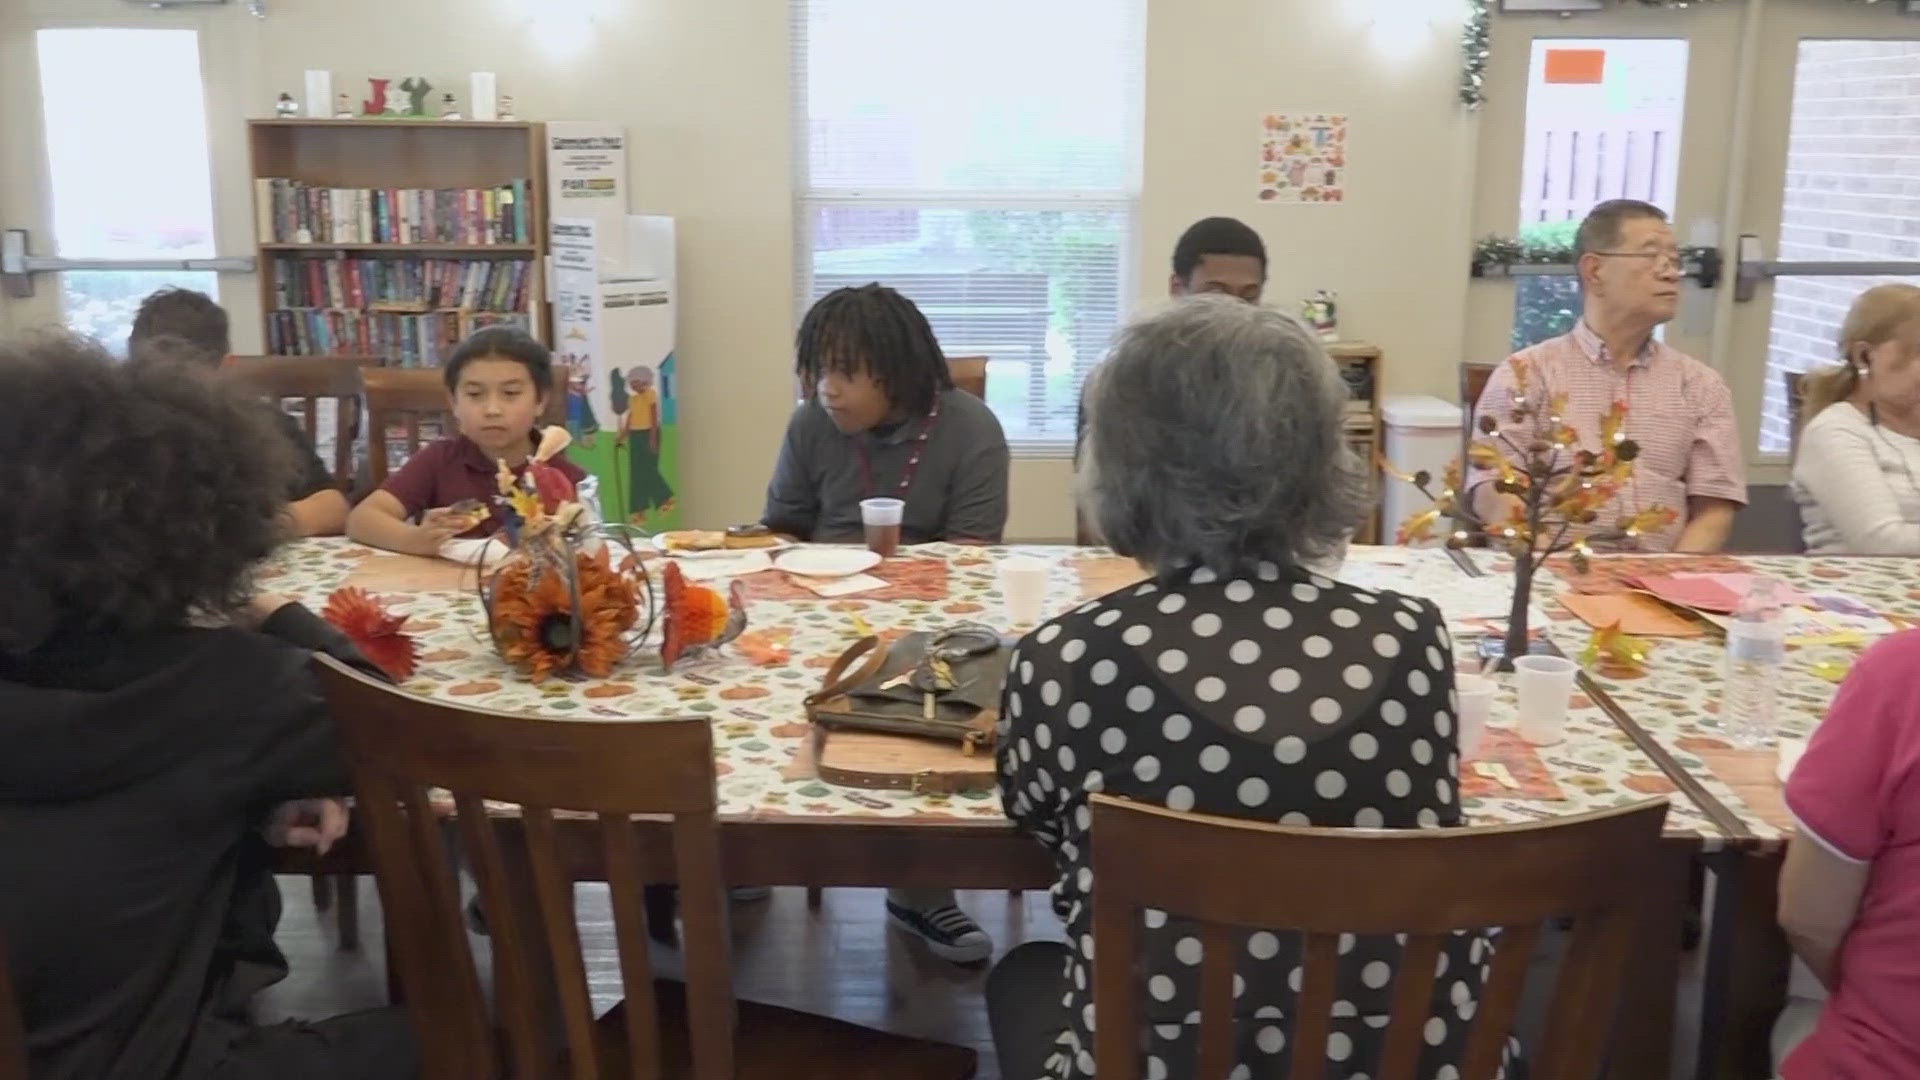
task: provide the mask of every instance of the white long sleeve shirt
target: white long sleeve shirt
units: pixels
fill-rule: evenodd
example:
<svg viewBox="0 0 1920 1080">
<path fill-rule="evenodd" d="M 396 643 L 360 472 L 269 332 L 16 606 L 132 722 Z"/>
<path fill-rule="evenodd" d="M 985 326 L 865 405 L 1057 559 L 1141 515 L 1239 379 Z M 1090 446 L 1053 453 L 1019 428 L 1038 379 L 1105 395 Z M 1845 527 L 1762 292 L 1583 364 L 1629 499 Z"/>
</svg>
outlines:
<svg viewBox="0 0 1920 1080">
<path fill-rule="evenodd" d="M 1859 409 L 1843 401 L 1825 409 L 1809 421 L 1803 429 L 1792 472 L 1791 490 L 1801 512 L 1805 543 L 1810 554 L 1920 555 L 1920 441 L 1871 423 Z"/>
</svg>

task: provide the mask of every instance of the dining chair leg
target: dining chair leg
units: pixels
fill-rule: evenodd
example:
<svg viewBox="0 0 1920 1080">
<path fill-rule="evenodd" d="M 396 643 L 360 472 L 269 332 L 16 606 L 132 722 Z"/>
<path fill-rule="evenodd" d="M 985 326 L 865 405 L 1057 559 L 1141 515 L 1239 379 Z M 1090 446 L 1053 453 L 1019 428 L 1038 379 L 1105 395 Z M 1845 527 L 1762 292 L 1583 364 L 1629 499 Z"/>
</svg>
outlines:
<svg viewBox="0 0 1920 1080">
<path fill-rule="evenodd" d="M 329 910 L 333 900 L 332 877 L 325 874 L 315 873 L 310 875 L 311 897 L 316 912 L 323 914 Z"/>
<path fill-rule="evenodd" d="M 821 907 L 823 899 L 823 888 L 816 886 L 809 886 L 806 890 L 807 906 L 812 909 L 817 909 Z"/>
<path fill-rule="evenodd" d="M 357 951 L 361 946 L 358 894 L 359 877 L 351 874 L 333 875 L 331 887 L 337 898 L 338 949 L 345 951 Z"/>
</svg>

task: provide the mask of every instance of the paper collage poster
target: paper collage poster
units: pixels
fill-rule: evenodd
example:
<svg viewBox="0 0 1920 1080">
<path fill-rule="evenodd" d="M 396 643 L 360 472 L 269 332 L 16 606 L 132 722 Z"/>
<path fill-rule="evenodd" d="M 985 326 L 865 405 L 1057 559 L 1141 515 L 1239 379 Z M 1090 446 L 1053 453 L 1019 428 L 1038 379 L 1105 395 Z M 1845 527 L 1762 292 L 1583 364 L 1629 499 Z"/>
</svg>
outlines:
<svg viewBox="0 0 1920 1080">
<path fill-rule="evenodd" d="M 1261 139 L 1259 200 L 1274 203 L 1341 203 L 1346 199 L 1348 117 L 1343 114 L 1313 113 L 1277 113 L 1264 116 Z"/>
</svg>

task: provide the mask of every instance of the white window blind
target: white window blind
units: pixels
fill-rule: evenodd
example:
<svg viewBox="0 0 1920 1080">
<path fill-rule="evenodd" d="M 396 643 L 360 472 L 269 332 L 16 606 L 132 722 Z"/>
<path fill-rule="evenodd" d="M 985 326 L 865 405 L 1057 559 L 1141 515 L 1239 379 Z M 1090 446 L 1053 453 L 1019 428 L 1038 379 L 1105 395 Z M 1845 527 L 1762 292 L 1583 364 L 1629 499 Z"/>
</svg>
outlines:
<svg viewBox="0 0 1920 1080">
<path fill-rule="evenodd" d="M 1144 0 L 792 0 L 797 148 L 798 296 L 802 309 L 833 289 L 877 281 L 903 292 L 925 312 L 947 356 L 988 356 L 987 396 L 1017 452 L 1061 452 L 1071 447 L 1080 382 L 1106 351 L 1130 304 L 1140 151 Z"/>
</svg>

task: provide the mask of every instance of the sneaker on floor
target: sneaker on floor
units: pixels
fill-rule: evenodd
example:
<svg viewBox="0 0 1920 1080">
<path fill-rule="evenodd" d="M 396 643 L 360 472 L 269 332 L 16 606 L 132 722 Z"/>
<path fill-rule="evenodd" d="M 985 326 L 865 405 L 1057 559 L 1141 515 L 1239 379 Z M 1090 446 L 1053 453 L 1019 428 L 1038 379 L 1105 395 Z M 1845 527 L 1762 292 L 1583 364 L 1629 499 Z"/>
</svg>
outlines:
<svg viewBox="0 0 1920 1080">
<path fill-rule="evenodd" d="M 768 886 L 758 886 L 756 887 L 732 887 L 729 892 L 730 898 L 733 902 L 755 902 L 770 899 L 772 888 Z"/>
<path fill-rule="evenodd" d="M 886 907 L 890 917 L 896 925 L 920 938 L 934 954 L 950 962 L 961 964 L 981 963 L 990 958 L 993 947 L 992 939 L 964 912 L 952 904 L 923 912 L 888 900 Z"/>
</svg>

